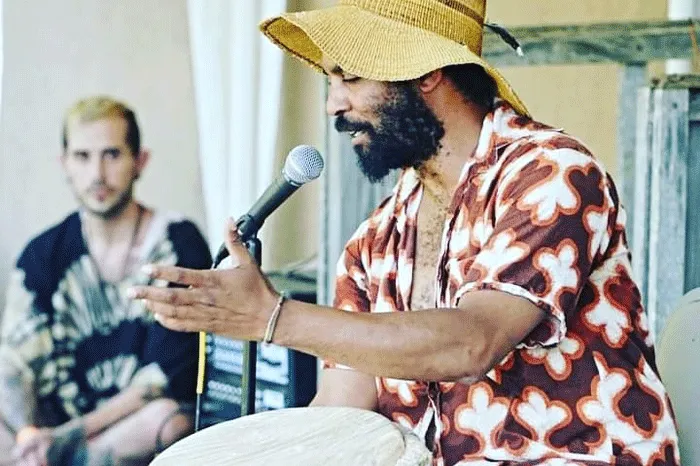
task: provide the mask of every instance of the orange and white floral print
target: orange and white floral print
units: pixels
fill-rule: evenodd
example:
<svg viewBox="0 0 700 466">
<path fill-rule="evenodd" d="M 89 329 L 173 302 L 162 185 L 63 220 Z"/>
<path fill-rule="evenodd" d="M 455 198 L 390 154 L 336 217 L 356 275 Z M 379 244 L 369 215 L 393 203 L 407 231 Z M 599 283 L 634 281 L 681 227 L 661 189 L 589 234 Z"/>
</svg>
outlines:
<svg viewBox="0 0 700 466">
<path fill-rule="evenodd" d="M 573 362 L 581 357 L 584 352 L 584 344 L 582 340 L 570 331 L 567 336 L 557 345 L 551 348 L 539 347 L 528 349 L 522 353 L 523 359 L 530 364 L 543 364 L 552 380 L 564 381 L 570 377 L 573 369 Z"/>
</svg>

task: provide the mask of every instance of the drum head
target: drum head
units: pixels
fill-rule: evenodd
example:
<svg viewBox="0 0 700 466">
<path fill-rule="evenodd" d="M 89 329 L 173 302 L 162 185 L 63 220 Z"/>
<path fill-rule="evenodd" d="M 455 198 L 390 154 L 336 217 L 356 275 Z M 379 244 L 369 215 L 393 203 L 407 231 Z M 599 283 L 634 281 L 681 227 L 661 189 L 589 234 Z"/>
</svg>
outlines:
<svg viewBox="0 0 700 466">
<path fill-rule="evenodd" d="M 258 465 L 315 466 L 375 465 L 380 466 L 417 466 L 430 465 L 432 456 L 418 437 L 379 414 L 361 409 L 338 407 L 312 407 L 308 408 L 292 408 L 265 412 L 217 424 L 194 434 L 176 443 L 159 455 L 150 465 L 157 466 L 207 465 L 254 466 Z"/>
</svg>

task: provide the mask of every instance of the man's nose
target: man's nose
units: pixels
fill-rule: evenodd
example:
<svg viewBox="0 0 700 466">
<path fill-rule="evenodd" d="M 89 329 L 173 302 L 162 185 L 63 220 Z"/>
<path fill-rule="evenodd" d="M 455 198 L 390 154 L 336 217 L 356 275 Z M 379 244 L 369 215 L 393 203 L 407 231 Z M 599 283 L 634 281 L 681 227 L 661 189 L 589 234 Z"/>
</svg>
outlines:
<svg viewBox="0 0 700 466">
<path fill-rule="evenodd" d="M 100 155 L 96 155 L 91 158 L 90 169 L 92 177 L 96 181 L 103 181 L 105 178 L 105 172 L 106 162 L 104 158 L 99 156 Z"/>
<path fill-rule="evenodd" d="M 350 104 L 346 88 L 342 84 L 334 82 L 332 78 L 328 88 L 328 93 L 326 105 L 326 111 L 329 116 L 339 116 L 350 110 Z"/>
</svg>

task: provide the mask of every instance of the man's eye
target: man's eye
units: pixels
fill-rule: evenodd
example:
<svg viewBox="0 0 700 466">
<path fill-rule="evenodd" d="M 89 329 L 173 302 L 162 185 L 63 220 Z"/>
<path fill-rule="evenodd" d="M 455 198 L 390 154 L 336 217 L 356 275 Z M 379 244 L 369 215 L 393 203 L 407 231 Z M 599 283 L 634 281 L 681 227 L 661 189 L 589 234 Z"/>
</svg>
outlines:
<svg viewBox="0 0 700 466">
<path fill-rule="evenodd" d="M 116 159 L 120 157 L 121 153 L 121 151 L 117 149 L 112 149 L 104 152 L 104 155 L 109 159 Z"/>
</svg>

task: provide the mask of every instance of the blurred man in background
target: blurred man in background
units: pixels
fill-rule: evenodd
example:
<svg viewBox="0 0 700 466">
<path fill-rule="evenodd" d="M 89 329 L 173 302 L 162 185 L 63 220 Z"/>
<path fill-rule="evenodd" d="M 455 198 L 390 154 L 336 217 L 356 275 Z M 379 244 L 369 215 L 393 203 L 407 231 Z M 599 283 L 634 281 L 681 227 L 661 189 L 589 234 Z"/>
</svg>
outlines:
<svg viewBox="0 0 700 466">
<path fill-rule="evenodd" d="M 197 354 L 197 335 L 172 332 L 158 324 L 140 303 L 127 299 L 124 293 L 129 286 L 137 284 L 167 285 L 163 282 L 155 283 L 138 271 L 141 265 L 152 262 L 201 269 L 211 267 L 211 258 L 207 243 L 195 225 L 180 215 L 149 209 L 133 198 L 134 185 L 149 161 L 149 153 L 141 147 L 140 131 L 134 112 L 121 102 L 100 96 L 79 101 L 68 111 L 64 120 L 61 165 L 81 208 L 31 241 L 20 256 L 9 287 L 0 338 L 0 458 L 11 458 L 18 464 L 147 464 L 157 450 L 191 433 Z"/>
</svg>

